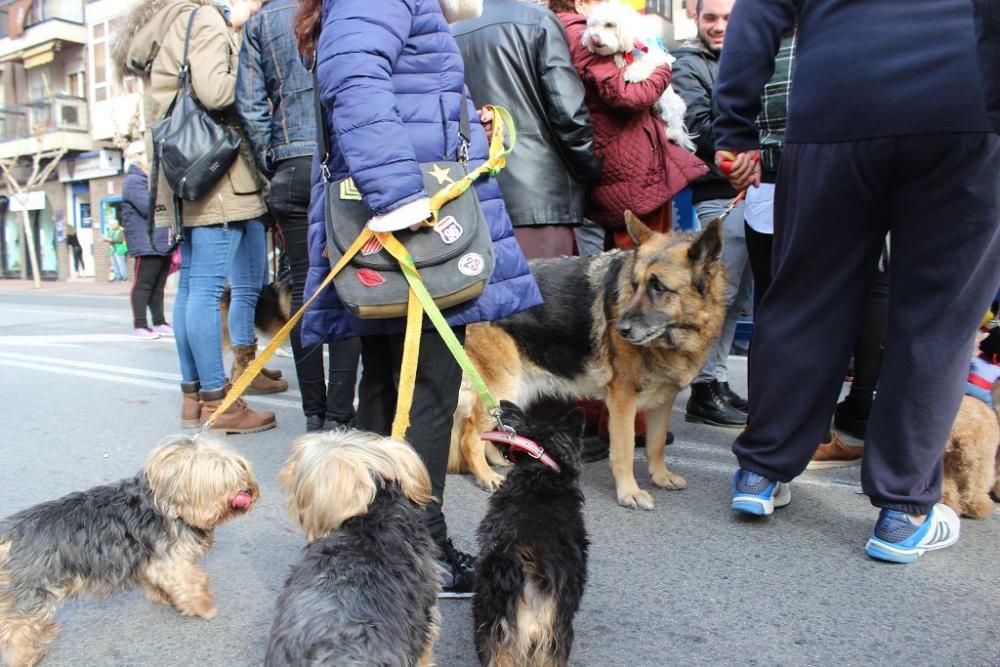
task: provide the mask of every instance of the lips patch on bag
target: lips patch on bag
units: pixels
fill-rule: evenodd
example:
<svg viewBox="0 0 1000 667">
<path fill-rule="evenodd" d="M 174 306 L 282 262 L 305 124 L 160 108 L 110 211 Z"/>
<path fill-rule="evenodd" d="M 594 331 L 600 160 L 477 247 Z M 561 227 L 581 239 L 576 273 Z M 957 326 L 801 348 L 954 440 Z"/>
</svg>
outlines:
<svg viewBox="0 0 1000 667">
<path fill-rule="evenodd" d="M 359 281 L 366 287 L 376 287 L 385 283 L 386 279 L 377 271 L 368 268 L 364 268 L 355 271 L 355 275 Z"/>
</svg>

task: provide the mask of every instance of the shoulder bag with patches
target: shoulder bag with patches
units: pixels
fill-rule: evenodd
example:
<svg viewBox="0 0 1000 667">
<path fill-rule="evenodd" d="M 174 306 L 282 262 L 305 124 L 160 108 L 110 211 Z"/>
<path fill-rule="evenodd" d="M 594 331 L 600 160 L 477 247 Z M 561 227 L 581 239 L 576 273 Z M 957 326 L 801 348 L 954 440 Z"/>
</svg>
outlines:
<svg viewBox="0 0 1000 667">
<path fill-rule="evenodd" d="M 483 292 L 493 271 L 495 260 L 493 243 L 474 188 L 468 187 L 437 210 L 436 221 L 415 231 L 403 230 L 392 233 L 409 252 L 424 284 L 439 308 L 444 309 L 472 300 Z M 342 303 L 359 318 L 372 319 L 402 317 L 406 315 L 409 286 L 397 262 L 381 245 L 377 239 L 372 238 L 351 260 L 349 265 L 334 278 L 334 287 Z M 331 267 L 337 263 L 373 216 L 351 178 L 333 182 L 328 168 L 329 146 L 325 127 L 326 120 L 319 98 L 318 78 L 313 70 L 319 149 L 322 156 L 321 170 L 325 184 L 325 220 L 327 253 Z M 420 164 L 426 191 L 432 196 L 467 177 L 467 157 L 470 133 L 467 99 L 463 93 L 460 124 L 460 150 L 454 161 L 444 160 Z"/>
</svg>

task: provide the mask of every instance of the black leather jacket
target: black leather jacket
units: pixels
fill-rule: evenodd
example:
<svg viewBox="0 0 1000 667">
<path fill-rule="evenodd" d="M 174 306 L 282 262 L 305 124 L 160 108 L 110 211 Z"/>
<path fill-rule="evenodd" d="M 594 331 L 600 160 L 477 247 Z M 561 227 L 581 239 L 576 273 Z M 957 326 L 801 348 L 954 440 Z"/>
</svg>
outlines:
<svg viewBox="0 0 1000 667">
<path fill-rule="evenodd" d="M 564 29 L 555 15 L 540 6 L 515 0 L 486 0 L 482 17 L 457 23 L 451 27 L 465 63 L 466 82 L 476 106 L 494 104 L 506 107 L 512 114 L 517 130 L 517 145 L 498 178 L 510 217 L 515 226 L 564 224 L 577 225 L 582 223 L 585 194 L 588 184 L 600 174 L 600 163 L 594 152 L 594 138 L 589 115 L 584 103 L 584 87 L 572 63 Z"/>
</svg>

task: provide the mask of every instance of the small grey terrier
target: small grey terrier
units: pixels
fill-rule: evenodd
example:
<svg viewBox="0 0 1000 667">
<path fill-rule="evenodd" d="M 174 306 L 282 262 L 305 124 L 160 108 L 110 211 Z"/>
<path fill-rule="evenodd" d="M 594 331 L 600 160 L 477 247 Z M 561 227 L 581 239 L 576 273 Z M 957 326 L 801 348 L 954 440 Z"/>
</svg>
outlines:
<svg viewBox="0 0 1000 667">
<path fill-rule="evenodd" d="M 309 540 L 302 561 L 293 567 L 279 600 L 265 661 L 266 667 L 387 665 L 429 667 L 432 663 L 432 649 L 441 625 L 435 599 L 442 586 L 436 548 L 424 524 L 422 507 L 431 500 L 429 474 L 416 452 L 405 442 L 364 432 L 339 430 L 305 435 L 295 442 L 291 456 L 279 475 L 279 482 L 288 493 L 286 508 Z"/>
</svg>

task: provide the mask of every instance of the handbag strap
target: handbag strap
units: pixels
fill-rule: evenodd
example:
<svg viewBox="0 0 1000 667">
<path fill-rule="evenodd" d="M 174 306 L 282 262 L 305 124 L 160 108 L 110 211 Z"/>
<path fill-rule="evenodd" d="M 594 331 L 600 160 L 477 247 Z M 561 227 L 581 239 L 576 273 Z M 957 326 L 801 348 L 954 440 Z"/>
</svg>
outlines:
<svg viewBox="0 0 1000 667">
<path fill-rule="evenodd" d="M 196 7 L 192 11 L 189 17 L 186 32 L 181 67 L 178 74 L 180 81 L 180 87 L 184 90 L 188 88 L 190 66 L 189 55 L 190 44 L 193 28 L 195 18 L 200 7 Z"/>
</svg>

